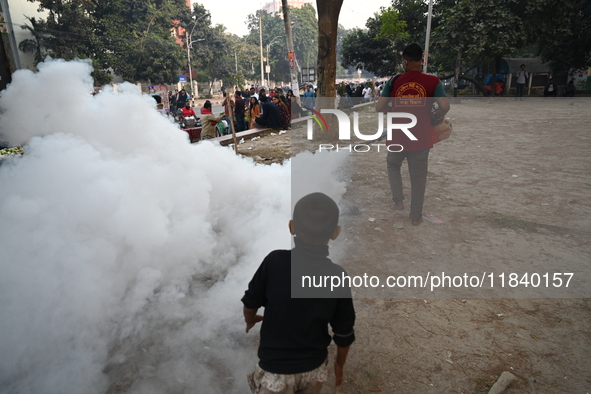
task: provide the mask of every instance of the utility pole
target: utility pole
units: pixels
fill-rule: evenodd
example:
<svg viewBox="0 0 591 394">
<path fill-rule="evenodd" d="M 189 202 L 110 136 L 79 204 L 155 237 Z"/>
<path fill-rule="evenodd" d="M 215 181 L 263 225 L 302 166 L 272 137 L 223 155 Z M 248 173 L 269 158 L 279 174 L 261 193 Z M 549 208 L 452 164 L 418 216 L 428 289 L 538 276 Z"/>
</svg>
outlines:
<svg viewBox="0 0 591 394">
<path fill-rule="evenodd" d="M 192 70 L 190 55 L 190 45 L 189 36 L 188 34 L 186 38 L 187 42 L 186 44 L 187 46 L 187 53 L 189 72 L 190 78 L 190 82 L 192 97 L 193 97 L 195 92 L 193 90 Z"/>
<path fill-rule="evenodd" d="M 8 34 L 0 34 L 0 90 L 5 89 L 8 84 L 12 81 L 12 74 L 19 69 L 21 69 L 20 58 L 18 52 L 18 48 L 15 37 L 9 6 L 7 0 L 0 0 L 0 11 L 3 15 Z"/>
<path fill-rule="evenodd" d="M 458 50 L 456 64 L 455 75 L 454 88 L 453 97 L 457 97 L 458 91 L 459 80 L 459 76 L 461 71 L 461 50 Z"/>
<path fill-rule="evenodd" d="M 264 78 L 263 57 L 263 53 L 262 32 L 262 10 L 260 10 L 259 19 L 260 47 L 260 63 L 261 81 L 261 85 L 264 85 Z"/>
<path fill-rule="evenodd" d="M 267 50 L 266 65 L 267 83 L 270 84 L 270 71 L 269 58 L 270 44 L 267 44 Z"/>
<path fill-rule="evenodd" d="M 426 37 L 424 53 L 423 69 L 423 73 L 427 73 L 428 55 L 429 48 L 430 32 L 431 28 L 432 12 L 433 0 L 429 0 L 428 17 L 427 24 Z"/>
<path fill-rule="evenodd" d="M 292 35 L 290 18 L 289 13 L 289 8 L 286 0 L 282 0 L 282 9 L 284 17 L 284 21 L 288 51 L 288 61 L 290 69 L 291 85 L 293 91 L 295 96 L 299 98 L 299 86 L 297 78 L 297 69 L 296 71 L 297 61 L 295 55 L 293 42 Z"/>
</svg>

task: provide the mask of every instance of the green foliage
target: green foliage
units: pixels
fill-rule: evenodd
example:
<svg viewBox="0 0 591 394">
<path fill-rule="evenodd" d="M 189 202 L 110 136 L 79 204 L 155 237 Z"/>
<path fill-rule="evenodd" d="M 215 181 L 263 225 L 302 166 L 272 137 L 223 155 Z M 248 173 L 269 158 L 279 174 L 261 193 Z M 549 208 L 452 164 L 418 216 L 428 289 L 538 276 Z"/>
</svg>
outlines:
<svg viewBox="0 0 591 394">
<path fill-rule="evenodd" d="M 229 84 L 233 87 L 236 86 L 238 90 L 242 91 L 245 89 L 246 85 L 246 80 L 242 74 L 237 74 L 230 76 L 228 79 Z"/>
<path fill-rule="evenodd" d="M 267 44 L 274 42 L 269 48 L 268 63 L 271 67 L 270 79 L 288 81 L 290 77 L 289 65 L 287 59 L 287 43 L 284 22 L 279 15 L 272 15 L 264 11 L 259 11 L 247 17 L 249 33 L 245 38 L 245 43 L 259 49 L 259 16 L 261 16 L 263 29 L 263 56 L 267 58 Z M 317 61 L 318 45 L 318 27 L 315 9 L 307 3 L 301 8 L 290 8 L 290 17 L 292 24 L 292 36 L 295 54 L 300 66 L 315 66 Z M 259 60 L 261 56 L 257 54 L 254 59 Z M 256 76 L 257 65 L 254 66 Z"/>
<path fill-rule="evenodd" d="M 555 71 L 562 71 L 571 67 L 584 68 L 591 65 L 591 3 L 587 0 L 564 0 L 560 1 L 546 0 L 463 0 L 443 12 L 434 36 L 434 44 L 439 53 L 448 53 L 448 63 L 453 64 L 453 56 L 459 49 L 466 62 L 489 62 L 493 59 L 512 54 L 527 53 L 532 46 L 538 48 L 537 55 L 541 55 L 542 59 L 549 62 Z"/>
<path fill-rule="evenodd" d="M 396 42 L 392 37 L 405 37 L 408 35 L 401 35 L 395 29 L 401 26 L 400 21 L 391 13 L 389 19 L 390 26 L 383 28 L 382 15 L 376 13 L 373 18 L 368 19 L 366 25 L 367 29 L 363 30 L 357 29 L 343 39 L 342 62 L 343 67 L 353 67 L 357 69 L 365 69 L 379 76 L 391 75 L 396 73 L 399 62 L 399 55 L 396 46 Z M 387 31 L 390 36 L 386 37 L 382 31 Z"/>
<path fill-rule="evenodd" d="M 505 56 L 541 56 L 543 60 L 549 62 L 556 73 L 571 68 L 585 68 L 591 66 L 591 2 L 586 0 L 439 0 L 434 2 L 432 21 L 432 34 L 429 52 L 429 66 L 432 71 L 449 72 L 455 69 L 456 56 L 459 50 L 464 64 L 487 66 Z M 421 0 L 393 0 L 391 7 L 368 20 L 366 30 L 353 30 L 343 40 L 343 54 L 341 61 L 344 67 L 364 68 L 379 75 L 389 75 L 395 73 L 398 60 L 396 55 L 410 42 L 424 43 L 426 28 L 428 3 Z M 388 43 L 386 38 L 395 39 L 395 44 Z"/>
<path fill-rule="evenodd" d="M 342 65 L 343 59 L 342 55 L 343 51 L 343 42 L 346 37 L 353 33 L 357 29 L 346 29 L 341 25 L 339 23 L 337 33 L 337 75 L 343 75 L 347 73 L 352 74 L 357 71 L 352 67 L 344 68 Z"/>
<path fill-rule="evenodd" d="M 38 21 L 33 17 L 27 17 L 28 22 L 29 20 L 30 25 L 24 25 L 20 27 L 25 30 L 28 30 L 34 39 L 25 39 L 19 43 L 19 49 L 26 53 L 33 53 L 34 57 L 35 65 L 43 60 L 43 56 L 42 52 L 43 48 L 42 43 L 44 37 L 43 33 L 39 30 Z"/>
<path fill-rule="evenodd" d="M 428 3 L 421 0 L 394 0 L 392 6 L 398 13 L 400 20 L 405 22 L 405 32 L 409 35 L 405 43 L 410 43 L 415 42 L 421 44 L 425 42 L 425 37 L 427 21 Z"/>
<path fill-rule="evenodd" d="M 528 18 L 525 26 L 530 40 L 538 44 L 538 53 L 544 61 L 549 61 L 554 71 L 564 71 L 571 67 L 577 69 L 591 67 L 591 2 L 587 0 L 564 0 L 560 1 L 544 0 L 529 0 L 524 8 Z"/>
<path fill-rule="evenodd" d="M 234 52 L 231 39 L 225 32 L 225 28 L 221 24 L 207 29 L 206 38 L 202 41 L 196 43 L 191 52 L 193 63 L 200 71 L 208 75 L 210 81 L 214 79 L 218 79 L 227 80 L 235 71 L 235 65 Z"/>
<path fill-rule="evenodd" d="M 183 52 L 171 35 L 173 20 L 187 21 L 189 14 L 182 0 L 153 0 L 140 2 L 135 0 L 91 1 L 83 0 L 39 0 L 39 9 L 48 11 L 47 19 L 33 22 L 33 18 L 29 19 L 31 26 L 24 27 L 32 32 L 36 43 L 26 42 L 23 46 L 36 53 L 43 51 L 54 58 L 61 58 L 71 60 L 76 58 L 91 59 L 95 68 L 94 76 L 96 85 L 110 81 L 112 72 L 132 82 L 149 79 L 158 83 L 175 82 L 177 72 L 183 61 Z M 36 56 L 36 61 L 40 60 L 40 56 Z"/>
<path fill-rule="evenodd" d="M 395 42 L 398 40 L 405 40 L 409 38 L 410 34 L 406 33 L 405 30 L 407 26 L 406 22 L 400 19 L 400 13 L 391 7 L 390 8 L 381 10 L 381 26 L 376 38 L 378 40 L 388 40 Z"/>
<path fill-rule="evenodd" d="M 444 12 L 439 26 L 434 32 L 433 43 L 435 48 L 449 53 L 453 60 L 453 55 L 460 51 L 463 59 L 481 59 L 487 62 L 511 52 L 525 44 L 525 37 L 523 33 L 523 24 L 520 18 L 511 11 L 510 7 L 512 0 L 464 0 Z"/>
</svg>

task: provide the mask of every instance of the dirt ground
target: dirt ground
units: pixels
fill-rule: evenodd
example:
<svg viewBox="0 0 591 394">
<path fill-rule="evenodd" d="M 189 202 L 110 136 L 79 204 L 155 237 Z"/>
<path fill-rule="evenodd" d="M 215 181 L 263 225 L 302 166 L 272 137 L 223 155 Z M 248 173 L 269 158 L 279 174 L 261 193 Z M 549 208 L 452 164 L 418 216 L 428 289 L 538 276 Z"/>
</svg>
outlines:
<svg viewBox="0 0 591 394">
<path fill-rule="evenodd" d="M 438 144 L 431 152 L 424 210 L 444 223 L 437 224 L 425 221 L 419 226 L 410 226 L 408 171 L 404 163 L 405 211 L 393 211 L 385 166 L 386 153 L 352 154 L 346 170 L 347 189 L 340 242 L 344 243 L 346 252 L 339 261 L 353 275 L 422 275 L 444 271 L 451 274 L 516 273 L 575 272 L 571 289 L 533 287 L 500 288 L 497 281 L 495 289 L 458 289 L 454 292 L 402 292 L 357 288 L 354 294 L 357 313 L 356 342 L 352 345 L 345 371 L 345 381 L 337 393 L 486 393 L 504 370 L 519 378 L 505 393 L 591 393 L 591 308 L 589 275 L 591 228 L 591 130 L 588 125 L 591 100 L 583 98 L 571 100 L 534 99 L 518 102 L 512 100 L 472 98 L 453 103 L 449 116 L 453 120 L 454 132 L 451 138 Z M 261 163 L 280 162 L 290 155 L 290 143 L 298 143 L 299 134 L 289 132 L 282 135 L 272 135 L 240 145 L 240 152 Z M 323 393 L 335 393 L 333 380 L 326 384 Z"/>
<path fill-rule="evenodd" d="M 256 162 L 260 164 L 270 164 L 277 163 L 282 164 L 284 160 L 291 158 L 291 133 L 288 131 L 268 131 L 253 139 L 245 139 L 239 146 L 238 151 L 242 156 L 250 157 Z"/>
</svg>

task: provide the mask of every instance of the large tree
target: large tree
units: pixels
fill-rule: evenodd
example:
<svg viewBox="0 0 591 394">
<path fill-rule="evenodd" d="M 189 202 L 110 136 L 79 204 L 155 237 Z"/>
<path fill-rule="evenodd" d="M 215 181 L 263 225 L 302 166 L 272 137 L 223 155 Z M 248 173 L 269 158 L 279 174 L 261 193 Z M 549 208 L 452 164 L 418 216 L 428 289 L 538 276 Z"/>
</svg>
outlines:
<svg viewBox="0 0 591 394">
<path fill-rule="evenodd" d="M 262 17 L 263 35 L 263 56 L 269 60 L 265 63 L 271 66 L 270 79 L 286 81 L 290 80 L 290 71 L 287 57 L 288 51 L 284 23 L 279 14 L 273 15 L 261 10 L 248 16 L 249 33 L 245 39 L 249 45 L 260 46 L 259 33 L 259 21 Z M 300 66 L 315 65 L 318 51 L 317 38 L 318 24 L 314 8 L 309 3 L 300 8 L 290 8 L 290 17 L 292 24 L 292 34 L 295 54 Z M 269 53 L 267 57 L 267 45 L 273 43 L 269 47 Z"/>
<path fill-rule="evenodd" d="M 526 19 L 525 27 L 530 43 L 536 43 L 538 47 L 538 53 L 544 61 L 550 62 L 552 69 L 556 72 L 567 70 L 572 67 L 576 69 L 591 67 L 591 0 L 563 0 L 559 1 L 547 0 L 529 0 L 524 7 L 520 7 Z"/>
<path fill-rule="evenodd" d="M 490 66 L 492 77 L 492 86 L 495 86 L 497 72 L 500 68 L 501 57 L 525 45 L 525 34 L 523 34 L 523 21 L 513 10 L 514 0 L 463 0 L 453 7 L 444 11 L 439 26 L 435 30 L 433 45 L 441 52 L 447 52 L 450 60 L 456 57 L 473 62 L 479 61 Z"/>
<path fill-rule="evenodd" d="M 155 82 L 171 82 L 175 80 L 177 72 L 183 61 L 183 51 L 175 42 L 170 32 L 174 20 L 188 20 L 189 12 L 182 0 L 154 0 L 143 2 L 131 0 L 98 1 L 76 0 L 39 0 L 39 9 L 48 11 L 48 17 L 42 21 L 38 19 L 28 27 L 35 30 L 38 47 L 30 46 L 29 48 L 37 51 L 39 46 L 52 57 L 65 59 L 84 58 L 92 59 L 95 70 L 93 75 L 97 83 L 101 84 L 109 81 L 114 73 L 132 82 L 149 79 Z"/>
<path fill-rule="evenodd" d="M 409 35 L 405 30 L 407 26 L 406 22 L 401 20 L 399 14 L 396 10 L 390 8 L 388 9 L 382 9 L 380 13 L 376 13 L 373 18 L 369 18 L 366 23 L 367 29 L 363 30 L 359 29 L 354 30 L 352 34 L 344 38 L 343 42 L 342 63 L 343 67 L 352 67 L 369 71 L 379 76 L 393 75 L 397 72 L 397 68 L 400 63 L 399 54 L 400 50 L 397 45 L 400 41 L 408 39 Z"/>
<path fill-rule="evenodd" d="M 368 19 L 366 23 L 366 29 L 355 30 L 344 40 L 342 64 L 346 67 L 352 66 L 368 70 L 377 75 L 382 76 L 391 75 L 399 71 L 400 55 L 405 46 L 411 43 L 417 43 L 423 47 L 426 35 L 428 4 L 422 0 L 393 0 L 390 8 L 381 8 L 379 13 Z M 436 0 L 433 7 L 432 24 L 432 31 L 440 25 L 443 12 L 456 4 L 459 0 Z M 446 51 L 441 54 L 430 48 L 429 69 L 433 71 L 439 69 L 441 61 L 447 61 L 449 55 Z"/>
</svg>

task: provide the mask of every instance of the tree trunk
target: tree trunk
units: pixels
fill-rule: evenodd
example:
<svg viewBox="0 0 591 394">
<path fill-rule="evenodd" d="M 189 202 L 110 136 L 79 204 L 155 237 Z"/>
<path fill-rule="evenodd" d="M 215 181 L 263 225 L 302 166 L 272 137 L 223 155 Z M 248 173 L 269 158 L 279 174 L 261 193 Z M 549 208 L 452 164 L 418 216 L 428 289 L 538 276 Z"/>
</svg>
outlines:
<svg viewBox="0 0 591 394">
<path fill-rule="evenodd" d="M 500 68 L 501 58 L 501 56 L 495 56 L 492 62 L 492 71 L 491 92 L 491 97 L 495 97 L 496 93 L 497 73 Z"/>
<path fill-rule="evenodd" d="M 338 19 L 343 0 L 317 0 L 318 18 L 318 61 L 317 65 L 318 71 L 318 97 L 336 97 L 336 69 L 337 53 L 336 55 Z"/>
<path fill-rule="evenodd" d="M 329 97 L 334 99 L 316 100 L 316 106 L 320 105 L 326 109 L 336 109 L 336 53 L 337 39 L 338 19 L 343 0 L 317 0 L 318 20 L 318 46 L 317 77 L 317 97 Z M 321 141 L 330 142 L 336 142 L 338 139 L 338 123 L 335 116 L 328 116 L 326 119 L 328 126 L 328 130 L 320 134 Z M 317 127 L 315 126 L 315 136 L 319 135 L 316 131 Z"/>
<path fill-rule="evenodd" d="M 490 97 L 495 97 L 496 91 L 496 82 L 497 80 L 496 75 L 497 71 L 496 66 L 496 62 L 497 61 L 493 60 L 492 65 L 492 75 Z"/>
<path fill-rule="evenodd" d="M 457 97 L 459 86 L 459 76 L 461 72 L 461 50 L 458 50 L 456 62 L 455 79 L 454 84 L 453 97 Z"/>
</svg>

